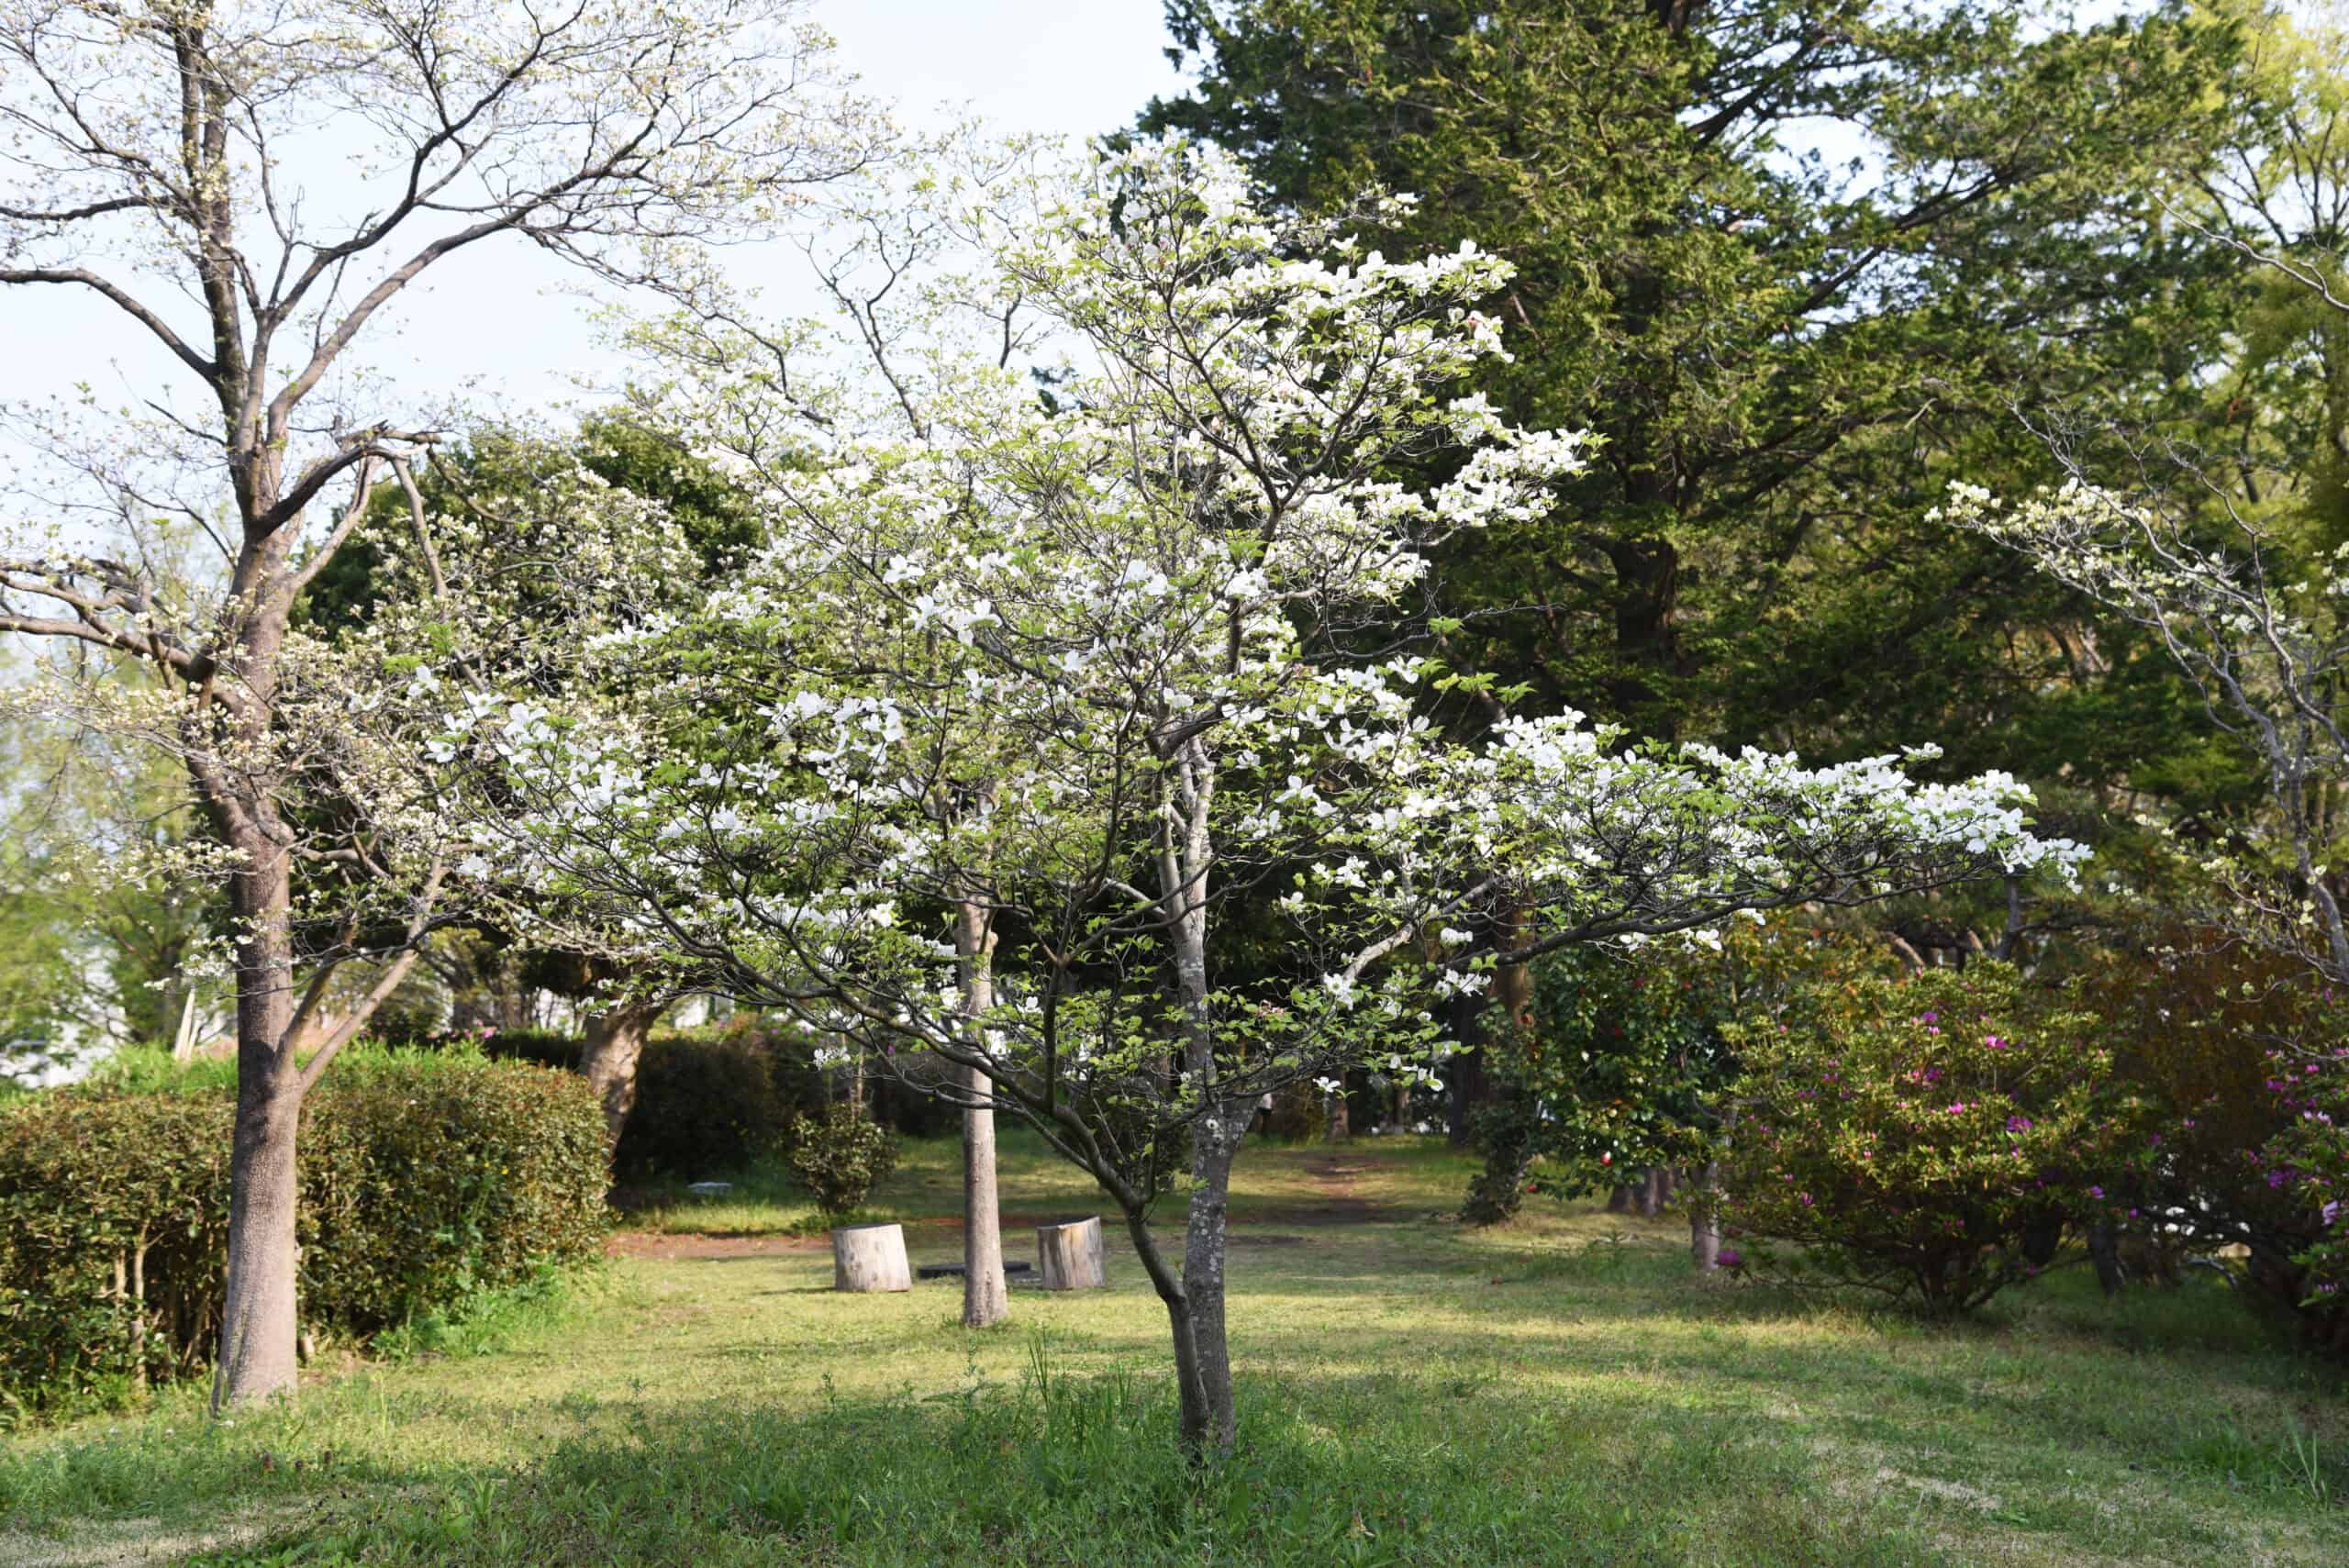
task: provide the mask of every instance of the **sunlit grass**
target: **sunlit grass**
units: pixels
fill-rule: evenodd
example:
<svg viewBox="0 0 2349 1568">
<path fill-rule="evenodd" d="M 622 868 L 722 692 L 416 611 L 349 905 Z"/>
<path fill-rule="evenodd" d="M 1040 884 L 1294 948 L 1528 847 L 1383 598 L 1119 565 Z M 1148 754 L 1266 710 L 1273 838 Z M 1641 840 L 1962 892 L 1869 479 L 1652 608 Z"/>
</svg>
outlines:
<svg viewBox="0 0 2349 1568">
<path fill-rule="evenodd" d="M 500 1563 L 927 1562 L 2328 1562 L 2349 1561 L 2349 1431 L 2338 1372 L 2299 1357 L 2210 1280 L 2107 1305 L 2080 1271 L 2056 1274 L 1961 1327 L 1689 1276 L 1683 1223 L 1549 1206 L 1495 1231 L 1463 1231 L 1447 1218 L 1467 1165 L 1436 1140 L 1363 1140 L 1342 1148 L 1251 1149 L 1235 1184 L 1231 1320 L 1247 1416 L 1240 1458 L 1205 1477 L 1174 1462 L 1163 1313 L 1113 1227 L 1108 1291 L 1070 1295 L 1016 1290 L 1008 1329 L 963 1331 L 951 1282 L 884 1297 L 835 1296 L 821 1240 L 786 1240 L 805 1200 L 757 1172 L 718 1202 L 671 1201 L 625 1222 L 722 1255 L 618 1259 L 554 1314 L 542 1304 L 452 1353 L 362 1368 L 308 1389 L 299 1411 L 211 1429 L 184 1394 L 136 1417 L 16 1437 L 0 1458 L 0 1562 L 13 1542 L 95 1540 L 106 1521 L 139 1517 L 178 1530 L 233 1520 L 245 1538 L 205 1561 Z M 872 1209 L 907 1221 L 916 1259 L 954 1256 L 957 1153 L 950 1140 L 914 1147 Z M 1014 1218 L 1101 1208 L 1028 1140 L 1006 1139 L 1003 1203 Z M 1180 1198 L 1160 1218 L 1173 1241 Z"/>
</svg>

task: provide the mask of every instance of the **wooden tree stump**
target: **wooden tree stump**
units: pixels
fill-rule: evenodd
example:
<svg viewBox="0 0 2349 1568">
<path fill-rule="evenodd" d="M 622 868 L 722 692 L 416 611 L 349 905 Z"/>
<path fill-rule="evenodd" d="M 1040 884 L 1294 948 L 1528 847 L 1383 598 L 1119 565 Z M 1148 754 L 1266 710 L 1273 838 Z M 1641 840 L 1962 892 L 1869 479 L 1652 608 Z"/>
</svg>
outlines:
<svg viewBox="0 0 2349 1568">
<path fill-rule="evenodd" d="M 1044 1288 L 1057 1290 L 1102 1287 L 1107 1286 L 1105 1245 L 1101 1223 L 1097 1216 L 1038 1227 L 1039 1274 Z"/>
<path fill-rule="evenodd" d="M 854 1293 L 907 1291 L 913 1286 L 902 1226 L 893 1222 L 859 1225 L 836 1229 L 830 1232 L 835 1258 L 835 1290 Z"/>
</svg>

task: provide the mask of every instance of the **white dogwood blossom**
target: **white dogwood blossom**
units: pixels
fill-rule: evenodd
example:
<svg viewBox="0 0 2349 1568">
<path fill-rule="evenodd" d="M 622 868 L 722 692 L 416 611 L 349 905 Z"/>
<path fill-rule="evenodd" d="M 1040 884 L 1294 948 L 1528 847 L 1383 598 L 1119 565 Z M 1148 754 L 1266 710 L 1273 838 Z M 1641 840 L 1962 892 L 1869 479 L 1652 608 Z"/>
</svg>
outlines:
<svg viewBox="0 0 2349 1568">
<path fill-rule="evenodd" d="M 1430 553 L 1465 533 L 1550 514 L 1591 446 L 1582 435 L 1508 428 L 1471 389 L 1501 339 L 1476 306 L 1509 272 L 1477 250 L 1397 262 L 1353 243 L 1344 223 L 1280 220 L 1254 210 L 1238 169 L 1218 153 L 1148 143 L 937 218 L 982 257 L 954 295 L 994 302 L 999 339 L 1065 349 L 1045 397 L 1000 354 L 951 353 L 952 320 L 925 320 L 909 352 L 875 351 L 876 395 L 809 398 L 731 379 L 678 395 L 762 502 L 768 547 L 698 615 L 609 641 L 627 709 L 499 727 L 499 784 L 533 803 L 508 862 L 572 898 L 639 912 L 685 962 L 719 964 L 743 995 L 820 1015 L 885 1051 L 925 1049 L 971 1068 L 1118 1200 L 1174 1319 L 1188 1440 L 1228 1442 L 1231 1410 L 1222 1331 L 1223 1205 L 1232 1157 L 1261 1095 L 1364 1067 L 1429 1084 L 1442 1050 L 1433 1003 L 1482 986 L 1496 955 L 1468 928 L 1503 904 L 1538 909 L 1531 948 L 1698 929 L 1742 908 L 1877 895 L 2074 858 L 2031 837 L 2012 780 L 1922 784 L 1891 758 L 1808 771 L 1787 757 L 1636 748 L 1572 715 L 1514 717 L 1470 746 L 1432 722 L 1435 666 L 1357 653 L 1374 630 L 1424 615 Z M 1179 1280 L 1141 1220 L 1187 1145 L 1192 1206 Z M 995 983 L 976 1036 L 954 968 L 971 950 L 939 942 L 950 915 L 989 930 Z"/>
<path fill-rule="evenodd" d="M 2150 633 L 2199 694 L 2211 718 L 2256 759 L 2274 809 L 2268 831 L 2198 852 L 2198 869 L 2217 891 L 2197 919 L 2303 962 L 2332 984 L 2349 984 L 2349 891 L 2335 870 L 2330 801 L 2349 779 L 2349 719 L 2340 696 L 2349 667 L 2349 625 L 2340 606 L 2349 593 L 2349 545 L 2300 568 L 2288 567 L 2290 550 L 2231 506 L 2222 521 L 2195 515 L 2217 493 L 2199 484 L 2192 502 L 2118 492 L 2075 480 L 2054 490 L 2008 503 L 1978 486 L 1957 484 L 1933 518 L 1996 539 Z"/>
</svg>

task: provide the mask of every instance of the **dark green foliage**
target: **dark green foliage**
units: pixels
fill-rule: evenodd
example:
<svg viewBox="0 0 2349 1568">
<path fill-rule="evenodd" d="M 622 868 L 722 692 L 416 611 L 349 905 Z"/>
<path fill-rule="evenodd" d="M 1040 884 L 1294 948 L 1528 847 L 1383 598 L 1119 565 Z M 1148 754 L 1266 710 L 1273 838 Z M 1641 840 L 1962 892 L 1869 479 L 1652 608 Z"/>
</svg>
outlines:
<svg viewBox="0 0 2349 1568">
<path fill-rule="evenodd" d="M 306 1322 L 338 1336 L 360 1337 L 529 1276 L 542 1262 L 576 1260 L 596 1251 L 604 1229 L 607 1176 L 602 1114 L 583 1082 L 552 1073 L 463 1058 L 404 1058 L 345 1062 L 307 1098 L 302 1127 L 301 1306 Z M 11 1402 L 34 1406 L 160 1381 L 201 1368 L 214 1351 L 225 1262 L 233 1092 L 213 1083 L 184 1092 L 127 1093 L 106 1087 L 45 1093 L 0 1107 L 0 1389 Z"/>
<path fill-rule="evenodd" d="M 1645 1166 L 1696 1167 L 1711 1161 L 1723 1121 L 1723 1094 L 1737 1070 L 1736 1053 L 1722 1027 L 1734 1019 L 1774 1019 L 1797 998 L 1893 967 L 1882 942 L 1784 915 L 1764 921 L 1732 920 L 1711 944 L 1656 943 L 1633 954 L 1598 949 L 1565 949 L 1531 965 L 1532 1006 L 1526 1026 L 1495 1029 L 1486 1048 L 1487 1071 L 1500 1094 L 1473 1125 L 1487 1162 L 1461 1213 L 1472 1224 L 1494 1224 L 1516 1213 L 1530 1162 L 1542 1158 L 1545 1191 L 1567 1199 L 1632 1177 Z"/>
<path fill-rule="evenodd" d="M 1948 477 L 2044 479 L 2051 465 L 2021 418 L 2092 394 L 2151 418 L 2192 404 L 2190 365 L 2218 343 L 2241 261 L 2170 226 L 2144 192 L 2210 161 L 2239 114 L 2237 31 L 2224 17 L 2168 6 L 2099 27 L 2030 26 L 2018 7 L 1976 0 L 1911 9 L 1871 0 L 1745 0 L 1690 6 L 1627 0 L 1387 6 L 1356 0 L 1167 0 L 1169 28 L 1199 80 L 1143 115 L 1145 128 L 1191 132 L 1236 150 L 1278 201 L 1324 210 L 1373 184 L 1419 196 L 1417 211 L 1377 239 L 1390 255 L 1449 250 L 1469 239 L 1519 268 L 1494 306 L 1516 360 L 1484 390 L 1524 424 L 1594 429 L 1607 442 L 1551 517 L 1464 537 L 1441 563 L 1442 598 L 1461 622 L 1429 631 L 1441 655 L 1647 733 L 1711 734 L 1823 750 L 1877 749 L 1929 734 L 1960 747 L 1998 737 L 1995 762 L 2016 766 L 2015 739 L 2054 738 L 2077 764 L 2084 737 L 2056 723 L 2073 673 L 2054 642 L 2031 634 L 2067 611 L 2024 565 L 1923 523 Z M 2128 762 L 2099 747 L 2099 777 Z"/>
<path fill-rule="evenodd" d="M 813 1064 L 811 1045 L 796 1032 L 747 1018 L 718 1027 L 654 1036 L 647 1041 L 638 1065 L 636 1099 L 614 1157 L 615 1169 L 624 1178 L 669 1175 L 694 1178 L 742 1165 L 782 1148 L 794 1117 L 824 1104 L 823 1084 Z M 575 1073 L 582 1043 L 574 1035 L 547 1030 L 502 1030 L 484 1042 L 486 1054 Z"/>
<path fill-rule="evenodd" d="M 1265 1137 L 1286 1142 L 1308 1142 L 1322 1140 L 1328 1129 L 1328 1114 L 1322 1095 L 1313 1084 L 1301 1083 L 1286 1086 L 1273 1094 L 1273 1104 L 1261 1127 Z"/>
<path fill-rule="evenodd" d="M 480 1047 L 484 1054 L 494 1060 L 523 1062 L 557 1070 L 573 1071 L 578 1067 L 582 1047 L 580 1036 L 558 1029 L 500 1029 L 484 1039 Z"/>
<path fill-rule="evenodd" d="M 794 1065 L 780 1048 L 763 1038 L 740 1034 L 662 1035 L 648 1041 L 638 1064 L 637 1098 L 616 1152 L 616 1166 L 628 1176 L 659 1173 L 693 1177 L 739 1166 L 780 1146 L 797 1108 L 784 1088 Z"/>
<path fill-rule="evenodd" d="M 822 1212 L 829 1217 L 843 1216 L 862 1205 L 871 1189 L 894 1169 L 897 1155 L 896 1138 L 891 1130 L 863 1119 L 852 1106 L 830 1106 L 818 1115 L 801 1117 L 791 1125 L 789 1161 Z"/>
</svg>

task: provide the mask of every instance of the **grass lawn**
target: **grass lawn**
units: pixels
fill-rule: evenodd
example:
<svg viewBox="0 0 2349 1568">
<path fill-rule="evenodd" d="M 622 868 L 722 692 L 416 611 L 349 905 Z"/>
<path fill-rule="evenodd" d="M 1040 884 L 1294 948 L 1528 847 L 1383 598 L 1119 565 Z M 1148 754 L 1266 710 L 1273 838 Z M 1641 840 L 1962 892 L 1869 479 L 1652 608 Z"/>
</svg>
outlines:
<svg viewBox="0 0 2349 1568">
<path fill-rule="evenodd" d="M 1960 1328 L 1688 1276 L 1683 1221 L 1622 1219 L 1578 1204 L 1484 1233 L 1448 1221 L 1469 1166 L 1436 1140 L 1367 1140 L 1341 1149 L 1252 1147 L 1236 1173 L 1231 1321 L 1242 1395 L 1242 1452 L 1204 1475 L 1175 1460 L 1163 1313 L 1113 1232 L 1109 1291 L 1063 1296 L 1015 1288 L 1010 1326 L 965 1332 L 952 1281 L 891 1296 L 836 1296 L 803 1200 L 772 1175 L 748 1174 L 726 1201 L 670 1200 L 628 1215 L 610 1266 L 559 1297 L 519 1301 L 406 1359 L 322 1372 L 295 1411 L 212 1426 L 191 1390 L 136 1414 L 18 1434 L 0 1448 L 0 1563 L 798 1564 L 803 1563 L 2349 1563 L 2349 1390 L 2339 1371 L 2299 1358 L 2209 1279 L 2106 1305 L 2081 1270 L 2060 1272 Z M 872 1208 L 906 1220 L 916 1262 L 959 1257 L 955 1147 L 917 1144 Z M 1002 1180 L 1011 1256 L 1033 1255 L 1020 1224 L 1101 1207 L 1081 1178 L 1008 1132 Z"/>
</svg>

